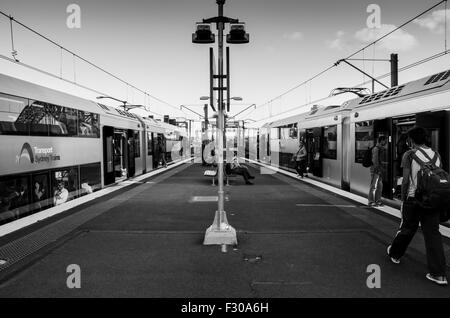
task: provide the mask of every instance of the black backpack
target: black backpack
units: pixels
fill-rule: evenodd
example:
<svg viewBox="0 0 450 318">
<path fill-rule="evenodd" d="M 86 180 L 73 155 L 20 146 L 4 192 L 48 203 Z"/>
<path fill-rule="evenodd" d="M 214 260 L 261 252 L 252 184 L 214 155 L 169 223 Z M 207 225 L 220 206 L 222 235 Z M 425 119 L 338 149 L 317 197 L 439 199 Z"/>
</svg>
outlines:
<svg viewBox="0 0 450 318">
<path fill-rule="evenodd" d="M 446 171 L 436 165 L 437 161 L 440 157 L 436 151 L 434 158 L 432 160 L 425 151 L 419 148 L 418 150 L 430 161 L 426 162 L 422 161 L 415 153 L 412 153 L 412 159 L 416 161 L 420 165 L 420 169 L 417 175 L 417 188 L 415 196 L 420 206 L 424 208 L 439 209 L 441 216 L 441 222 L 446 222 L 450 217 L 450 177 Z"/>
<path fill-rule="evenodd" d="M 364 154 L 364 156 L 362 162 L 363 167 L 369 168 L 370 167 L 373 165 L 372 156 L 373 149 L 377 146 L 373 146 L 375 147 L 368 148 Z"/>
</svg>

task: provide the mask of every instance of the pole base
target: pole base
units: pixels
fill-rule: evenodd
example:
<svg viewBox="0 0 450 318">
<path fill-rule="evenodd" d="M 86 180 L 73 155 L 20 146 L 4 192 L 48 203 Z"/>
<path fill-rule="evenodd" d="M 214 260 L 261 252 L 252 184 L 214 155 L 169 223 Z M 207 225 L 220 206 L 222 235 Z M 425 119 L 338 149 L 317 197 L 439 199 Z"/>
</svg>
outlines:
<svg viewBox="0 0 450 318">
<path fill-rule="evenodd" d="M 237 245 L 237 241 L 236 230 L 231 226 L 228 223 L 225 212 L 222 212 L 222 223 L 218 226 L 217 218 L 219 213 L 217 213 L 213 224 L 206 231 L 203 245 Z"/>
</svg>

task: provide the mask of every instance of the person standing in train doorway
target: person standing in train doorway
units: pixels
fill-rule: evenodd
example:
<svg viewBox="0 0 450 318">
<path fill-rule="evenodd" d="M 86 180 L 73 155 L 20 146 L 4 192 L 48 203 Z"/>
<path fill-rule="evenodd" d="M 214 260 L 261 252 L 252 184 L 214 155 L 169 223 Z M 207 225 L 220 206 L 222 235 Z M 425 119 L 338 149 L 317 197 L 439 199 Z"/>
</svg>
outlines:
<svg viewBox="0 0 450 318">
<path fill-rule="evenodd" d="M 403 173 L 402 194 L 402 220 L 398 231 L 392 243 L 387 249 L 387 253 L 392 263 L 399 264 L 401 258 L 405 253 L 410 243 L 418 229 L 420 222 L 425 242 L 427 262 L 429 272 L 426 276 L 427 279 L 439 285 L 445 286 L 448 285 L 446 274 L 446 261 L 441 234 L 439 230 L 440 220 L 440 210 L 420 205 L 420 193 L 417 193 L 418 185 L 418 174 L 424 164 L 428 163 L 436 167 L 440 168 L 442 164 L 439 154 L 425 145 L 427 134 L 426 129 L 419 127 L 415 127 L 408 131 L 408 136 L 412 144 L 412 149 L 404 154 L 402 162 Z"/>
<path fill-rule="evenodd" d="M 387 142 L 387 136 L 380 136 L 376 146 L 372 148 L 372 166 L 370 167 L 371 179 L 370 189 L 368 199 L 368 203 L 369 207 L 379 207 L 384 205 L 381 200 L 382 193 L 383 189 L 383 177 L 384 169 L 382 163 L 382 158 L 385 153 L 385 149 Z"/>
<path fill-rule="evenodd" d="M 307 154 L 306 147 L 303 141 L 301 139 L 299 142 L 299 149 L 295 155 L 293 156 L 293 160 L 295 160 L 295 168 L 297 172 L 297 177 L 305 178 L 304 177 L 305 170 L 306 164 Z"/>
<path fill-rule="evenodd" d="M 166 169 L 167 167 L 167 162 L 165 156 L 165 149 L 162 138 L 158 138 L 158 140 L 157 147 L 159 156 L 158 163 L 161 163 Z"/>
</svg>

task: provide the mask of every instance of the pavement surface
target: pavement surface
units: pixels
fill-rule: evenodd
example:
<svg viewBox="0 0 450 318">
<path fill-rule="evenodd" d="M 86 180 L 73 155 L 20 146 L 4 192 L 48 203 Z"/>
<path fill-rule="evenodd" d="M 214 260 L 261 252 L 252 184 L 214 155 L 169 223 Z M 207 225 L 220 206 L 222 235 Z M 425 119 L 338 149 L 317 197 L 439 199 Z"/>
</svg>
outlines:
<svg viewBox="0 0 450 318">
<path fill-rule="evenodd" d="M 14 253 L 14 244 L 20 240 L 20 246 L 26 247 L 39 237 L 45 244 L 36 251 L 24 254 L 22 258 L 0 273 L 0 297 L 141 297 L 164 298 L 282 298 L 317 297 L 439 297 L 450 298 L 450 288 L 438 286 L 426 280 L 427 267 L 422 233 L 417 234 L 401 264 L 393 265 L 386 256 L 386 249 L 398 227 L 400 221 L 353 202 L 283 175 L 261 175 L 257 167 L 249 166 L 256 178 L 254 186 L 246 185 L 241 178 L 230 181 L 230 186 L 225 188 L 227 200 L 225 206 L 229 223 L 237 230 L 238 245 L 228 247 L 227 253 L 222 253 L 220 247 L 202 245 L 206 229 L 212 224 L 218 203 L 209 200 L 217 195 L 217 187 L 212 186 L 211 179 L 203 176 L 205 168 L 197 164 L 186 164 L 171 171 L 147 180 L 115 195 L 97 199 L 88 205 L 74 210 L 68 215 L 24 233 L 23 237 L 18 233 L 0 240 L 0 248 L 7 246 Z M 66 268 L 73 264 L 78 265 L 81 271 L 79 289 L 68 289 L 67 282 L 71 277 Z M 373 266 L 379 269 L 379 288 L 368 288 L 368 282 L 374 282 Z M 447 261 L 450 261 L 449 246 L 446 240 Z"/>
</svg>

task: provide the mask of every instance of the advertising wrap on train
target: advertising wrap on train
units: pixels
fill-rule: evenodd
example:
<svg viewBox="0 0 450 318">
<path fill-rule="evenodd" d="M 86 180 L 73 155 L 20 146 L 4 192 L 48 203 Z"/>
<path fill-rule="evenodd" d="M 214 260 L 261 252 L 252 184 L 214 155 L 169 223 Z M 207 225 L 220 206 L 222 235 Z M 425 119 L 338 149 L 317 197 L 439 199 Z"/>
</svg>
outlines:
<svg viewBox="0 0 450 318">
<path fill-rule="evenodd" d="M 47 138 L 24 136 L 9 136 L 6 138 L 1 138 L 2 147 L 0 153 L 0 170 L 9 174 L 21 173 L 25 171 L 36 171 L 83 164 L 87 164 L 101 161 L 101 152 L 98 151 L 100 145 L 100 141 L 96 139 L 83 139 L 83 148 L 88 151 L 79 151 L 79 145 L 80 141 L 75 138 L 71 139 Z"/>
</svg>

